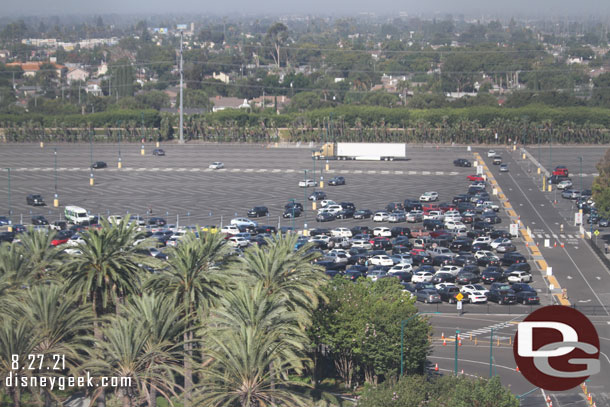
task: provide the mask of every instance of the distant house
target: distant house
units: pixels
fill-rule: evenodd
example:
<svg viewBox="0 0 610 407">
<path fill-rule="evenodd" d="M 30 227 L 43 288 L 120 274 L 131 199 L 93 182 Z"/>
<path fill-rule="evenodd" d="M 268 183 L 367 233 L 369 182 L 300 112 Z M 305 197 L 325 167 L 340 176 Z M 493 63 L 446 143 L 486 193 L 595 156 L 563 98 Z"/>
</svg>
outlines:
<svg viewBox="0 0 610 407">
<path fill-rule="evenodd" d="M 28 76 L 32 77 L 36 75 L 36 73 L 40 70 L 40 66 L 47 62 L 31 62 L 21 63 L 15 62 L 6 64 L 7 67 L 21 67 L 24 73 L 24 76 Z M 62 71 L 65 67 L 61 65 L 54 63 L 49 63 L 55 67 L 57 76 L 61 78 Z"/>
<path fill-rule="evenodd" d="M 100 77 L 106 75 L 108 71 L 108 65 L 104 62 L 103 62 L 98 66 L 96 76 Z"/>
<path fill-rule="evenodd" d="M 171 108 L 176 106 L 177 98 L 179 94 L 179 87 L 175 86 L 174 87 L 170 87 L 166 89 L 163 91 L 170 99 L 170 104 Z"/>
<path fill-rule="evenodd" d="M 226 84 L 228 84 L 230 80 L 230 76 L 222 72 L 216 73 L 215 71 L 212 76 L 214 80 L 215 79 L 218 80 Z"/>
<path fill-rule="evenodd" d="M 10 52 L 7 50 L 0 50 L 0 61 L 4 62 L 8 58 L 10 57 Z"/>
<path fill-rule="evenodd" d="M 213 112 L 215 112 L 227 109 L 251 108 L 246 99 L 242 99 L 233 97 L 227 97 L 217 96 L 209 98 L 214 105 Z"/>
<path fill-rule="evenodd" d="M 250 102 L 253 106 L 261 108 L 269 108 L 274 107 L 277 99 L 277 109 L 281 109 L 287 106 L 290 102 L 290 98 L 282 95 L 279 96 L 267 95 L 263 98 L 262 96 L 257 98 L 252 99 Z"/>
<path fill-rule="evenodd" d="M 81 68 L 74 68 L 69 71 L 66 75 L 66 80 L 69 85 L 73 82 L 82 82 L 86 81 L 89 76 L 89 73 L 85 70 Z"/>
<path fill-rule="evenodd" d="M 99 83 L 89 82 L 86 86 L 85 90 L 87 94 L 91 94 L 94 96 L 98 96 L 98 97 L 103 95 L 101 87 Z"/>
</svg>

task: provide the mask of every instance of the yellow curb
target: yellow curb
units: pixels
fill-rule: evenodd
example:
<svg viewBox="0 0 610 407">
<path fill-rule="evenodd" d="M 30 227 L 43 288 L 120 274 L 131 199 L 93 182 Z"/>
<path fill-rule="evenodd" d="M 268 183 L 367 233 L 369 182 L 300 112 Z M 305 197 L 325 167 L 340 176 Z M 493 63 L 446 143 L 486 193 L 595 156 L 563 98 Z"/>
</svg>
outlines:
<svg viewBox="0 0 610 407">
<path fill-rule="evenodd" d="M 498 195 L 499 199 L 503 199 L 502 200 L 506 199 L 505 195 L 503 193 L 499 193 Z"/>
<path fill-rule="evenodd" d="M 508 201 L 504 202 L 503 203 L 504 207 L 507 208 L 512 207 Z"/>
<path fill-rule="evenodd" d="M 539 249 L 535 246 L 531 246 L 530 249 L 533 255 L 541 255 L 541 253 Z"/>
<path fill-rule="evenodd" d="M 561 288 L 555 276 L 551 275 L 552 276 L 544 276 L 546 277 L 549 284 L 554 284 L 552 285 L 556 288 Z"/>
<path fill-rule="evenodd" d="M 509 215 L 513 217 L 517 217 L 517 216 L 516 212 L 512 209 L 512 206 L 509 210 L 508 208 L 508 211 L 507 211 Z"/>
<path fill-rule="evenodd" d="M 564 306 L 570 306 L 571 304 L 568 300 L 562 297 L 562 294 L 553 294 L 561 305 Z"/>
<path fill-rule="evenodd" d="M 545 260 L 536 260 L 536 262 L 541 270 L 545 273 L 548 266 L 548 265 Z"/>
</svg>

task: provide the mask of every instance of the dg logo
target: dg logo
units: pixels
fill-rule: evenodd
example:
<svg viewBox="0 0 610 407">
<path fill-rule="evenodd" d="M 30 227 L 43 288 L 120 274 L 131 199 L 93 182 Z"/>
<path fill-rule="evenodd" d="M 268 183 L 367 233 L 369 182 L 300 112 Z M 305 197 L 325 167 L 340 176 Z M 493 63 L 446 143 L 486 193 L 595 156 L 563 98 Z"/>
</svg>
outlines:
<svg viewBox="0 0 610 407">
<path fill-rule="evenodd" d="M 576 387 L 590 376 L 599 372 L 600 368 L 599 356 L 600 352 L 600 344 L 598 335 L 594 326 L 587 317 L 580 312 L 572 308 L 563 306 L 548 306 L 539 309 L 527 316 L 523 322 L 519 323 L 514 342 L 513 351 L 516 363 L 525 378 L 536 386 L 549 391 L 563 391 Z"/>
</svg>

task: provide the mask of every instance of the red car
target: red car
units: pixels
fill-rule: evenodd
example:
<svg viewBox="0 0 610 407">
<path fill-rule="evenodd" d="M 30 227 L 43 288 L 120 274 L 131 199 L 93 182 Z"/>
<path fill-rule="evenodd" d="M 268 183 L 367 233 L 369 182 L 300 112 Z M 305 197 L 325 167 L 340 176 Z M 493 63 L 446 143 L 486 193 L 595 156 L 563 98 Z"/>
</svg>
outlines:
<svg viewBox="0 0 610 407">
<path fill-rule="evenodd" d="M 553 170 L 552 175 L 563 176 L 567 177 L 569 174 L 567 167 L 563 166 L 558 166 Z"/>
<path fill-rule="evenodd" d="M 468 175 L 467 178 L 470 181 L 485 181 L 485 179 L 481 176 L 480 175 L 472 174 L 473 175 Z"/>
<path fill-rule="evenodd" d="M 424 213 L 424 214 L 428 214 L 431 211 L 439 211 L 441 210 L 439 204 L 433 203 L 427 203 L 422 206 L 422 209 Z"/>
<path fill-rule="evenodd" d="M 63 244 L 64 244 L 68 241 L 70 236 L 67 234 L 63 233 L 59 232 L 61 233 L 57 233 L 51 242 L 52 247 L 53 246 L 57 246 Z"/>
</svg>

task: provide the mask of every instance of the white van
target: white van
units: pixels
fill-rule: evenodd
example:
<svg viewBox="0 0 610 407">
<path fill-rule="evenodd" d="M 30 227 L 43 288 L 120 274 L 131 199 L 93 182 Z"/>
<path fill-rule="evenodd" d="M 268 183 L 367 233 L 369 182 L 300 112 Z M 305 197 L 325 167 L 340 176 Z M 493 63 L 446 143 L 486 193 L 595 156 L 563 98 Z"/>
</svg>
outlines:
<svg viewBox="0 0 610 407">
<path fill-rule="evenodd" d="M 74 206 L 66 206 L 64 211 L 64 215 L 66 220 L 75 224 L 81 224 L 85 222 L 89 222 L 90 218 L 86 210 L 80 207 Z"/>
</svg>

